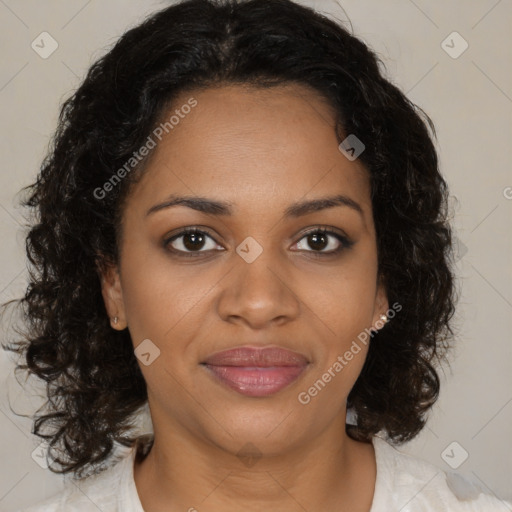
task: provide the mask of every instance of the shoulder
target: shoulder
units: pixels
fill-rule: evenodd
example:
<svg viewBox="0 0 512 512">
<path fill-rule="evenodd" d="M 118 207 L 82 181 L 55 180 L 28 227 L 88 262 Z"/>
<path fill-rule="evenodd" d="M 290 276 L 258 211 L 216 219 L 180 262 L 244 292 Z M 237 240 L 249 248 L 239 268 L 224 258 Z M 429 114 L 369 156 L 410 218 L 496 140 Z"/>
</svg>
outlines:
<svg viewBox="0 0 512 512">
<path fill-rule="evenodd" d="M 370 512 L 381 512 L 380 502 L 393 507 L 402 512 L 436 512 L 440 510 L 449 510 L 455 512 L 510 512 L 512 508 L 512 503 L 498 499 L 479 483 L 462 476 L 455 472 L 446 472 L 434 465 L 405 453 L 394 447 L 381 437 L 375 436 L 373 440 L 377 462 L 377 478 L 374 501 L 374 507 Z"/>
<path fill-rule="evenodd" d="M 81 479 L 66 479 L 64 490 L 40 503 L 22 509 L 16 512 L 80 512 L 94 510 L 100 510 L 104 512 L 117 512 L 122 507 L 121 498 L 126 495 L 125 487 L 130 484 L 130 479 L 134 454 L 132 449 L 119 456 L 109 459 L 108 465 L 100 472 Z"/>
</svg>

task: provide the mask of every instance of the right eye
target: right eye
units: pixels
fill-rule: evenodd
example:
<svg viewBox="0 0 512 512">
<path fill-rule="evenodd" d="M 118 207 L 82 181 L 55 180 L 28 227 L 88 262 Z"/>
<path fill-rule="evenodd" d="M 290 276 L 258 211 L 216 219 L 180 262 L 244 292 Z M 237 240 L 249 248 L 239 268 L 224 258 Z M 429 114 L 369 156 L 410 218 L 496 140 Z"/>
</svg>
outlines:
<svg viewBox="0 0 512 512">
<path fill-rule="evenodd" d="M 215 250 L 216 243 L 212 236 L 206 232 L 195 228 L 187 228 L 182 231 L 165 240 L 163 245 L 178 256 L 190 257 L 194 257 L 196 253 L 203 253 Z M 212 243 L 208 249 L 208 238 Z M 206 246 L 206 250 L 202 250 Z"/>
</svg>

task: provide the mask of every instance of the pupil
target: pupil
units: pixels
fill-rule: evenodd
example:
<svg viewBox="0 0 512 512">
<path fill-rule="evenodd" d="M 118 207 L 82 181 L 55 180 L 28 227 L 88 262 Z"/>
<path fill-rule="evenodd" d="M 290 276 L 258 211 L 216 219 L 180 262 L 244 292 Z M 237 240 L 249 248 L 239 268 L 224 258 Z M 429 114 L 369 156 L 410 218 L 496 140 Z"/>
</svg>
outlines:
<svg viewBox="0 0 512 512">
<path fill-rule="evenodd" d="M 184 236 L 184 246 L 189 250 L 193 250 L 201 248 L 204 243 L 204 238 L 202 234 L 198 233 L 189 233 Z M 192 241 L 192 243 L 189 242 Z"/>
<path fill-rule="evenodd" d="M 309 243 L 310 247 L 321 250 L 325 248 L 326 244 L 326 238 L 325 234 L 319 233 L 314 233 L 316 234 L 312 234 L 308 237 L 313 241 Z M 319 247 L 315 245 L 319 243 L 321 247 Z M 322 241 L 318 242 L 319 239 L 322 239 Z"/>
</svg>

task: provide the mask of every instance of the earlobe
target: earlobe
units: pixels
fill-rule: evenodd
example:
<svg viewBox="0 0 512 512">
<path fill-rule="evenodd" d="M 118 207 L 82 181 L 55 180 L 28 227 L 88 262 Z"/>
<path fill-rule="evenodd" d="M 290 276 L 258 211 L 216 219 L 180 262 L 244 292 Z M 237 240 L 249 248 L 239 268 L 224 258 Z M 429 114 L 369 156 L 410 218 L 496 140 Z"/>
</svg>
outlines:
<svg viewBox="0 0 512 512">
<path fill-rule="evenodd" d="M 126 326 L 126 322 L 123 296 L 118 267 L 114 265 L 110 265 L 99 272 L 100 278 L 102 295 L 107 313 L 110 318 L 111 327 L 117 330 L 123 330 Z"/>
<path fill-rule="evenodd" d="M 376 296 L 374 312 L 373 324 L 372 324 L 377 331 L 381 329 L 389 320 L 387 316 L 387 312 L 389 311 L 389 304 L 388 300 L 386 287 L 384 283 L 383 279 L 379 278 L 379 282 Z"/>
</svg>

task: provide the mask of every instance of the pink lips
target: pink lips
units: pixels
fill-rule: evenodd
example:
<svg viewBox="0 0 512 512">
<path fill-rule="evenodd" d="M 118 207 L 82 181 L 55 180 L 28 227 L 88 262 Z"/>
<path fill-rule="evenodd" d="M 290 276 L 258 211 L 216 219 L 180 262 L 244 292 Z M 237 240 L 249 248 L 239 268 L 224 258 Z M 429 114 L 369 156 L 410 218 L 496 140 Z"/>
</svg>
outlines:
<svg viewBox="0 0 512 512">
<path fill-rule="evenodd" d="M 267 396 L 277 392 L 295 381 L 308 365 L 308 361 L 303 355 L 277 347 L 260 348 L 250 347 L 241 347 L 214 354 L 206 359 L 204 363 L 209 371 L 221 381 L 232 389 L 244 395 L 255 397 Z"/>
</svg>

